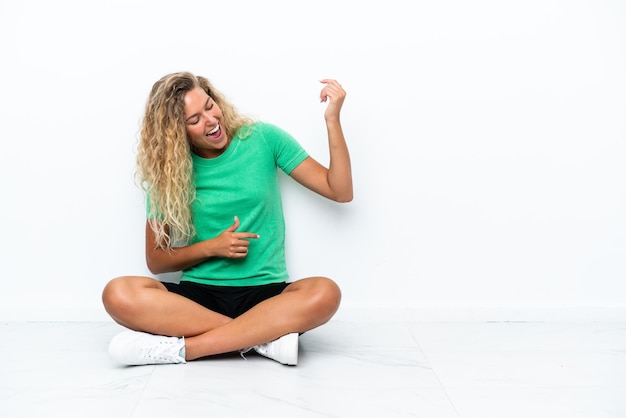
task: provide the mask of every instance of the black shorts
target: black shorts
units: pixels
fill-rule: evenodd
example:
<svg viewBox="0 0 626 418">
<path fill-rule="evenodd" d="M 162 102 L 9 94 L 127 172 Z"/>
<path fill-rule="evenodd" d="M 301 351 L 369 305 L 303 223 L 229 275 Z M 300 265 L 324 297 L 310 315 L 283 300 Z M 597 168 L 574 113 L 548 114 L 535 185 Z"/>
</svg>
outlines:
<svg viewBox="0 0 626 418">
<path fill-rule="evenodd" d="M 279 294 L 287 287 L 289 283 L 279 283 L 255 286 L 220 286 L 208 285 L 185 281 L 178 283 L 163 283 L 169 291 L 183 296 L 203 306 L 212 311 L 234 318 L 244 313 L 254 306 L 263 301 Z"/>
</svg>

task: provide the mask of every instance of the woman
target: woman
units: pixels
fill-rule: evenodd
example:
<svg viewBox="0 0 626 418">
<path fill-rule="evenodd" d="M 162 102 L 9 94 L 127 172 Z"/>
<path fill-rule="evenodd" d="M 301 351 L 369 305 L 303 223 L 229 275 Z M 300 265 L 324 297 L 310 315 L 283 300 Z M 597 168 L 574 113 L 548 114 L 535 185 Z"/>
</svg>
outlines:
<svg viewBox="0 0 626 418">
<path fill-rule="evenodd" d="M 187 72 L 168 74 L 154 84 L 147 103 L 138 148 L 138 177 L 147 193 L 146 258 L 149 270 L 154 274 L 182 271 L 180 284 L 164 283 L 149 277 L 124 276 L 110 280 L 103 292 L 103 302 L 106 310 L 115 321 L 129 329 L 113 338 L 108 349 L 112 360 L 129 365 L 178 363 L 227 352 L 253 350 L 282 364 L 297 365 L 298 335 L 328 322 L 339 307 L 341 295 L 338 285 L 327 277 L 311 277 L 289 282 L 284 257 L 285 228 L 277 172 L 278 168 L 307 188 L 336 202 L 350 202 L 353 194 L 350 158 L 340 121 L 340 112 L 346 93 L 337 81 L 324 78 L 320 99 L 328 104 L 324 114 L 331 160 L 327 168 L 308 155 L 292 136 L 274 125 L 252 120 L 240 114 L 207 79 Z"/>
</svg>

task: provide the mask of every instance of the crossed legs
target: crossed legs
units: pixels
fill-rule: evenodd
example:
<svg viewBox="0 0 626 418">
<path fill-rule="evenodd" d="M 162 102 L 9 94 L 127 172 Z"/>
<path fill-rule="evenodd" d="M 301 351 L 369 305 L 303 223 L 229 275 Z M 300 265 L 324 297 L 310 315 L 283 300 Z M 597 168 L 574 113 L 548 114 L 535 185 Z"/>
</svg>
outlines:
<svg viewBox="0 0 626 418">
<path fill-rule="evenodd" d="M 340 304 L 341 294 L 339 287 L 332 280 L 322 277 L 313 277 L 299 280 L 289 284 L 281 294 L 266 300 L 234 319 L 212 311 L 182 296 L 168 291 L 163 284 L 153 278 L 134 276 L 125 276 L 111 280 L 105 287 L 102 297 L 105 309 L 116 322 L 130 329 L 159 335 L 185 337 L 186 360 L 193 360 L 202 357 L 230 352 L 272 341 L 284 335 L 295 332 L 302 333 L 317 327 L 329 321 L 336 312 Z"/>
</svg>

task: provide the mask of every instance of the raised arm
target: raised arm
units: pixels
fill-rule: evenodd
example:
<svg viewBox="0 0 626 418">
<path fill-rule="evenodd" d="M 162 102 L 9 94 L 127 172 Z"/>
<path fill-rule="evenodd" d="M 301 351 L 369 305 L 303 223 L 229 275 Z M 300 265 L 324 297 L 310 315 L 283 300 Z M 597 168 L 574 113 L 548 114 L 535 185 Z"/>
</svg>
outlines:
<svg viewBox="0 0 626 418">
<path fill-rule="evenodd" d="M 340 113 L 346 94 L 343 88 L 336 80 L 324 79 L 320 81 L 325 85 L 321 91 L 320 96 L 321 102 L 329 102 L 324 114 L 327 130 L 330 157 L 328 169 L 311 157 L 307 158 L 291 172 L 291 177 L 304 186 L 317 193 L 329 199 L 339 202 L 350 202 L 353 197 L 353 190 L 350 157 L 340 120 Z"/>
</svg>

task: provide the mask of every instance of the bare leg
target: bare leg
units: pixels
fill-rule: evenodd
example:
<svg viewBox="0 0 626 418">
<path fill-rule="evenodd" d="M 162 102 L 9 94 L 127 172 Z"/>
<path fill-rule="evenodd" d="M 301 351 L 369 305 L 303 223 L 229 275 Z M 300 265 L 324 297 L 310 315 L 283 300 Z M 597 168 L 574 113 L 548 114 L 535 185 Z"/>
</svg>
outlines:
<svg viewBox="0 0 626 418">
<path fill-rule="evenodd" d="M 152 278 L 136 276 L 127 276 L 114 279 L 108 283 L 103 292 L 102 297 L 105 309 L 116 322 L 132 330 L 148 332 L 159 335 L 190 337 L 204 333 L 214 328 L 229 323 L 232 319 L 218 313 L 209 310 L 191 300 L 177 294 L 169 292 L 161 282 Z"/>
<path fill-rule="evenodd" d="M 186 339 L 187 360 L 193 359 L 209 355 L 227 352 L 264 343 L 278 338 L 289 333 L 298 332 L 305 332 L 326 323 L 335 313 L 339 306 L 341 296 L 338 286 L 330 279 L 318 277 L 299 280 L 290 284 L 281 294 L 260 303 L 242 315 L 223 325 L 198 336 Z"/>
<path fill-rule="evenodd" d="M 292 332 L 305 332 L 325 323 L 334 315 L 339 306 L 341 295 L 339 288 L 332 280 L 321 277 L 303 279 L 290 284 L 281 294 L 262 302 L 239 317 L 232 319 L 207 309 L 179 295 L 168 292 L 164 285 L 153 279 L 143 277 L 125 277 L 112 280 L 104 290 L 103 301 L 108 313 L 119 323 L 129 328 L 161 335 L 178 336 L 185 336 L 186 360 L 191 360 L 206 356 L 229 352 L 261 344 L 275 339 Z"/>
</svg>

